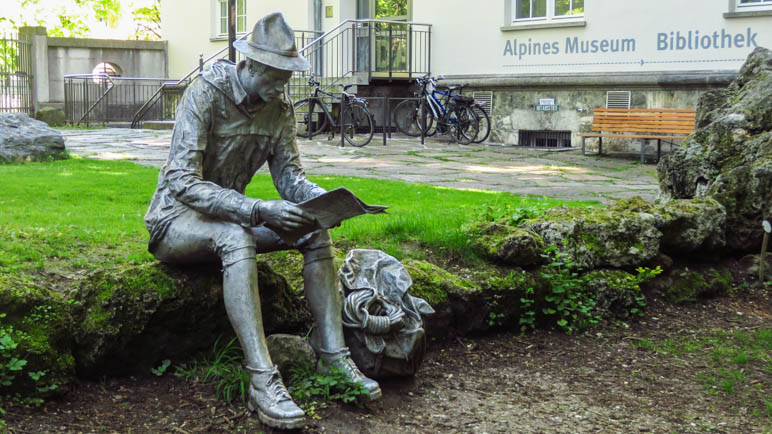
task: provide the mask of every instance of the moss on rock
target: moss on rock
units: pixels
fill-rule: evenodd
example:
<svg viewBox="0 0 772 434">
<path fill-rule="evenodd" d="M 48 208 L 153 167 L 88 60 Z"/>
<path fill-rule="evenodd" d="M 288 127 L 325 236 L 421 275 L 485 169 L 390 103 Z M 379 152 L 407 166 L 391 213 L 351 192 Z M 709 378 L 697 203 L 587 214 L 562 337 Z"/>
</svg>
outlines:
<svg viewBox="0 0 772 434">
<path fill-rule="evenodd" d="M 624 271 L 608 269 L 604 270 L 594 270 L 584 275 L 585 289 L 591 294 L 595 301 L 595 313 L 603 318 L 609 318 L 626 319 L 633 314 L 637 314 L 644 305 L 643 297 L 636 276 Z"/>
<path fill-rule="evenodd" d="M 472 281 L 456 275 L 426 261 L 413 259 L 408 259 L 402 262 L 414 282 L 409 291 L 410 295 L 421 298 L 428 302 L 432 307 L 437 308 L 448 302 L 449 295 L 459 295 L 479 292 L 480 288 Z"/>
<path fill-rule="evenodd" d="M 25 397 L 37 398 L 46 397 L 65 391 L 75 375 L 75 365 L 73 355 L 74 342 L 71 336 L 69 305 L 62 295 L 37 283 L 25 276 L 0 274 L 0 305 L 6 317 L 0 319 L 0 336 L 5 335 L 11 338 L 18 346 L 9 353 L 27 362 L 9 387 L 0 387 L 0 395 L 13 393 Z M 41 371 L 45 374 L 35 383 L 28 373 Z"/>
<path fill-rule="evenodd" d="M 538 234 L 524 228 L 499 223 L 478 222 L 464 228 L 474 246 L 481 252 L 483 256 L 493 261 L 509 265 L 526 267 L 542 263 L 541 253 L 544 249 L 544 242 Z"/>
<path fill-rule="evenodd" d="M 671 284 L 666 290 L 666 298 L 672 302 L 679 303 L 696 302 L 701 298 L 718 296 L 727 294 L 732 286 L 732 276 L 728 269 L 724 267 L 716 268 L 709 267 L 702 270 L 692 270 L 685 268 L 681 270 L 675 271 L 671 274 Z"/>
<path fill-rule="evenodd" d="M 682 255 L 697 252 L 704 254 L 714 253 L 721 250 L 726 244 L 724 233 L 726 221 L 726 210 L 720 202 L 711 198 L 678 199 L 660 203 L 647 202 L 637 196 L 633 198 L 618 201 L 609 209 L 620 212 L 638 212 L 653 215 L 655 227 L 663 234 L 661 241 L 661 250 L 670 255 Z"/>
<path fill-rule="evenodd" d="M 650 213 L 619 209 L 557 207 L 549 210 L 542 216 L 525 221 L 521 226 L 536 233 L 543 239 L 546 246 L 555 246 L 559 252 L 568 254 L 576 266 L 586 270 L 603 267 L 627 267 L 636 266 L 650 261 L 658 252 L 662 233 L 655 227 L 655 218 Z"/>
<path fill-rule="evenodd" d="M 447 271 L 437 266 L 422 260 L 408 259 L 403 264 L 411 277 L 413 284 L 409 291 L 410 295 L 424 299 L 435 309 L 435 313 L 427 318 L 426 323 L 427 334 L 432 337 L 446 338 L 451 334 L 450 329 L 461 334 L 466 334 L 485 329 L 485 322 L 488 315 L 481 289 L 475 282 Z"/>
<path fill-rule="evenodd" d="M 486 307 L 489 312 L 487 324 L 491 327 L 512 330 L 519 330 L 521 325 L 520 319 L 525 315 L 522 299 L 528 298 L 530 294 L 545 294 L 549 284 L 538 272 L 531 272 L 523 270 L 514 270 L 506 275 L 490 275 L 481 282 Z M 538 305 L 533 307 L 534 311 L 544 306 L 544 300 L 536 300 Z"/>
<path fill-rule="evenodd" d="M 82 283 L 76 296 L 79 304 L 75 312 L 77 324 L 74 332 L 77 344 L 76 357 L 79 372 L 89 376 L 109 372 L 113 375 L 147 371 L 162 359 L 180 357 L 210 347 L 219 335 L 233 333 L 222 302 L 222 274 L 219 266 L 173 267 L 155 263 L 138 265 L 123 265 L 94 272 Z M 258 275 L 264 324 L 267 333 L 298 330 L 307 320 L 308 314 L 299 295 L 294 293 L 283 277 L 273 272 L 267 264 L 258 262 Z"/>
</svg>

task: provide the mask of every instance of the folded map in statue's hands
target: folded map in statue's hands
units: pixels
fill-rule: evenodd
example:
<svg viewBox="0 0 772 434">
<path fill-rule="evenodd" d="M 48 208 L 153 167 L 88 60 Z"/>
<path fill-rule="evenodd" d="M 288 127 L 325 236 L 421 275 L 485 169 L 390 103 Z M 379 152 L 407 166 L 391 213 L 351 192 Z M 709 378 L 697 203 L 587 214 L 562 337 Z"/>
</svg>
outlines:
<svg viewBox="0 0 772 434">
<path fill-rule="evenodd" d="M 296 205 L 316 218 L 317 226 L 294 232 L 280 231 L 272 228 L 287 244 L 293 244 L 304 235 L 314 230 L 321 229 L 328 229 L 337 226 L 344 220 L 364 214 L 377 214 L 384 213 L 388 206 L 369 205 L 365 203 L 345 187 L 340 187 Z"/>
</svg>

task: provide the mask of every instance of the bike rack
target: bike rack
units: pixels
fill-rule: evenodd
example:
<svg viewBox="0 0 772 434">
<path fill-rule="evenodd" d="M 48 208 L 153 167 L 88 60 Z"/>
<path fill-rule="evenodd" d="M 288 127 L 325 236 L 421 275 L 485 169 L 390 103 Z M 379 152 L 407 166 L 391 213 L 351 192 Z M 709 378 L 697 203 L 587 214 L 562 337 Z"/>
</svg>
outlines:
<svg viewBox="0 0 772 434">
<path fill-rule="evenodd" d="M 397 128 L 392 122 L 392 115 L 391 104 L 393 101 L 416 100 L 420 100 L 421 104 L 421 108 L 422 124 L 426 124 L 427 109 L 425 99 L 414 97 L 387 97 L 382 97 L 362 98 L 368 101 L 380 101 L 383 106 L 382 114 L 382 123 L 380 123 L 382 131 L 382 146 L 387 146 L 387 139 L 391 139 L 392 135 L 392 129 Z M 340 135 L 340 147 L 345 147 L 345 143 L 343 119 L 343 109 L 338 109 L 338 123 L 337 128 Z M 422 145 L 425 145 L 426 134 L 423 130 L 420 136 Z"/>
</svg>

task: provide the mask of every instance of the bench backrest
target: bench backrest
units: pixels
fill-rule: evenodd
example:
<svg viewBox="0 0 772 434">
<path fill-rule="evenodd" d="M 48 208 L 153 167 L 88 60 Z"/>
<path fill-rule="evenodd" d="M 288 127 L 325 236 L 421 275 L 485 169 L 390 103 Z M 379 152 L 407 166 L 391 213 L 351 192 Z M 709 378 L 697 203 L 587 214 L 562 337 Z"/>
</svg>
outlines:
<svg viewBox="0 0 772 434">
<path fill-rule="evenodd" d="M 595 108 L 593 117 L 592 132 L 632 132 L 666 134 L 688 135 L 694 132 L 696 113 L 694 109 L 635 109 L 613 108 Z"/>
</svg>

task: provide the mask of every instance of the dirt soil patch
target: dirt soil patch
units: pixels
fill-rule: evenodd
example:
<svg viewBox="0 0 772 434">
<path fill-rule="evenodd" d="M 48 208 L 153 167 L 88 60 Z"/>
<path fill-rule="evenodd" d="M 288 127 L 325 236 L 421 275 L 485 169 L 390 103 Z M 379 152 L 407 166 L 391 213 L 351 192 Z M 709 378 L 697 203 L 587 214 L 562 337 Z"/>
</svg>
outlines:
<svg viewBox="0 0 772 434">
<path fill-rule="evenodd" d="M 676 306 L 653 299 L 644 320 L 632 323 L 610 325 L 583 335 L 570 336 L 558 332 L 540 331 L 524 335 L 504 334 L 432 343 L 426 360 L 416 378 L 382 381 L 383 398 L 362 408 L 332 403 L 318 410 L 302 432 L 314 433 L 511 432 L 772 432 L 772 362 L 766 352 L 766 362 L 752 360 L 721 368 L 717 364 L 721 357 L 720 341 L 729 345 L 738 336 L 747 338 L 772 329 L 772 306 L 768 289 L 754 289 L 738 297 L 712 299 L 699 304 Z M 80 382 L 63 399 L 47 403 L 39 408 L 11 407 L 5 417 L 10 433 L 77 432 L 142 432 L 275 432 L 239 408 L 232 408 L 216 399 L 213 386 L 187 382 L 168 374 L 162 377 L 132 378 L 107 378 L 97 382 Z M 728 382 L 722 376 L 734 366 L 741 377 Z"/>
</svg>

